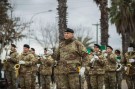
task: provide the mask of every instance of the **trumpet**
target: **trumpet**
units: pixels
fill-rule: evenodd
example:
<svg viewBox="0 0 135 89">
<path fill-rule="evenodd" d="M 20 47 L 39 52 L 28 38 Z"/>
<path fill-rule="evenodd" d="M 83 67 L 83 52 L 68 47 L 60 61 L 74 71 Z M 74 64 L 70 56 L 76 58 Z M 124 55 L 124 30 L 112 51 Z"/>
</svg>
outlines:
<svg viewBox="0 0 135 89">
<path fill-rule="evenodd" d="M 130 69 L 132 65 L 131 64 L 127 64 L 126 74 L 129 75 Z"/>
<path fill-rule="evenodd" d="M 15 64 L 14 67 L 16 76 L 17 78 L 19 74 L 20 64 Z"/>
</svg>

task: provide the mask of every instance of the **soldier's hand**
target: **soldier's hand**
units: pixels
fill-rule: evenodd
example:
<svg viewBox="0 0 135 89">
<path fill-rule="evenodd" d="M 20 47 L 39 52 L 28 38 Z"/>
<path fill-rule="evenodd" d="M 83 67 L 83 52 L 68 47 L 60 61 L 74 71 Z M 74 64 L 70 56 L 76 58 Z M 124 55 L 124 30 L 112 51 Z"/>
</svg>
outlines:
<svg viewBox="0 0 135 89">
<path fill-rule="evenodd" d="M 97 61 L 99 58 L 99 57 L 95 55 L 94 56 L 94 57 Z"/>
<path fill-rule="evenodd" d="M 86 67 L 81 67 L 79 74 L 79 75 L 84 76 L 85 68 Z"/>
<path fill-rule="evenodd" d="M 125 72 L 127 69 L 126 65 L 124 68 Z"/>
<path fill-rule="evenodd" d="M 25 64 L 25 61 L 19 61 L 19 64 Z"/>
</svg>

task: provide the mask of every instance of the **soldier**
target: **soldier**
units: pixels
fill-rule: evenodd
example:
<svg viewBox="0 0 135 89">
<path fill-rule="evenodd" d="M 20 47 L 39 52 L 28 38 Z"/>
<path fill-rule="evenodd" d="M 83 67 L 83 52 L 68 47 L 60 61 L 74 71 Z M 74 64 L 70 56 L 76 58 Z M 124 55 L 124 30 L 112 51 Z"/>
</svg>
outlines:
<svg viewBox="0 0 135 89">
<path fill-rule="evenodd" d="M 7 57 L 6 55 L 6 61 L 8 65 L 6 69 L 6 77 L 9 87 L 8 85 L 8 89 L 17 89 L 16 84 L 17 80 L 16 82 L 17 78 L 15 75 L 16 74 L 14 66 L 16 66 L 14 65 L 18 63 L 18 54 L 16 49 L 16 45 L 15 44 L 11 44 L 10 53 Z"/>
<path fill-rule="evenodd" d="M 123 77 L 122 74 L 122 68 L 123 70 L 122 61 L 121 52 L 119 50 L 115 50 L 116 58 L 117 64 L 116 77 L 116 89 L 121 89 L 121 85 Z"/>
<path fill-rule="evenodd" d="M 74 39 L 74 31 L 71 29 L 69 28 L 68 27 L 64 33 L 64 40 L 60 43 L 58 48 L 54 54 L 55 57 L 54 57 L 57 61 L 57 65 L 55 69 L 54 68 L 54 73 L 57 86 L 57 89 L 81 89 L 81 80 L 81 76 L 83 76 L 85 71 L 85 66 L 87 65 L 88 55 L 87 51 L 83 44 L 78 41 Z M 78 77 L 79 75 L 80 77 Z"/>
<path fill-rule="evenodd" d="M 24 44 L 23 48 L 23 52 L 19 57 L 20 70 L 19 74 L 20 72 L 19 76 L 20 82 L 20 88 L 23 89 L 32 89 L 31 86 L 32 81 L 31 83 L 32 78 L 31 80 L 32 72 L 33 63 L 35 63 L 35 59 L 34 55 L 30 52 L 29 47 L 30 49 L 30 46 L 26 44 Z"/>
<path fill-rule="evenodd" d="M 50 49 L 46 49 L 45 51 L 45 55 L 41 58 L 41 62 L 40 71 L 42 83 L 42 89 L 51 89 L 51 84 L 50 86 L 51 82 L 52 69 L 54 62 L 54 61 L 51 56 L 53 53 L 54 52 Z"/>
<path fill-rule="evenodd" d="M 111 46 L 107 46 L 107 54 L 104 54 L 104 55 L 106 59 L 106 65 L 105 78 L 105 89 L 115 89 L 116 79 L 116 55 L 112 53 L 113 49 Z"/>
<path fill-rule="evenodd" d="M 125 72 L 126 76 L 124 77 L 126 77 L 126 81 L 128 86 L 128 89 L 135 89 L 135 51 L 133 51 L 133 46 L 131 43 L 129 47 L 128 46 L 128 51 L 129 52 L 125 53 L 126 62 L 127 60 L 125 67 Z"/>
<path fill-rule="evenodd" d="M 33 63 L 32 72 L 32 83 L 30 84 L 32 84 L 31 88 L 34 89 L 36 88 L 35 84 L 36 86 L 36 74 L 38 70 L 37 64 L 38 62 L 38 57 L 35 53 L 35 49 L 33 48 L 31 48 L 31 53 L 34 55 L 35 59 L 35 63 Z"/>
<path fill-rule="evenodd" d="M 92 53 L 92 57 L 90 62 L 90 66 L 88 67 L 90 67 L 89 71 L 90 77 L 90 82 L 92 89 L 103 89 L 104 80 L 105 68 L 105 63 L 104 56 L 103 56 L 101 51 L 100 50 L 100 46 L 98 44 L 94 44 L 94 52 Z"/>
</svg>

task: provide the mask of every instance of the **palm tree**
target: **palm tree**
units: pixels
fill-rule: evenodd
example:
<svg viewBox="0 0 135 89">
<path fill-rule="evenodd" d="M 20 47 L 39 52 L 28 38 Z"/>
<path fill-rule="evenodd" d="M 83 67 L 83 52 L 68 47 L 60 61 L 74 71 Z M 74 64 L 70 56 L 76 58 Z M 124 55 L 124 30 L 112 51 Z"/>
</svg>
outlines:
<svg viewBox="0 0 135 89">
<path fill-rule="evenodd" d="M 108 45 L 108 40 L 109 36 L 108 31 L 108 25 L 109 27 L 108 22 L 108 7 L 107 6 L 108 0 L 94 0 L 94 3 L 95 1 L 98 6 L 99 6 L 101 14 L 100 24 L 101 26 L 101 45 Z"/>
<path fill-rule="evenodd" d="M 92 41 L 92 38 L 86 37 L 88 36 L 84 37 L 84 38 L 79 36 L 78 38 L 77 36 L 77 40 L 81 42 L 82 44 L 83 42 L 83 45 L 87 48 L 91 48 L 91 45 L 95 43 L 96 42 Z"/>
<path fill-rule="evenodd" d="M 59 20 L 58 24 L 59 28 L 59 41 L 61 41 L 65 38 L 64 37 L 63 35 L 65 30 L 66 30 L 67 26 L 67 0 L 58 0 L 58 6 L 57 11 L 58 9 Z"/>
<path fill-rule="evenodd" d="M 130 42 L 131 42 L 130 38 L 133 38 L 133 34 L 135 34 L 135 29 L 134 31 L 135 27 L 135 23 L 134 25 L 135 21 L 135 14 L 134 12 L 135 8 L 134 10 L 132 3 L 133 5 L 133 1 L 131 0 L 112 0 L 112 4 L 111 2 L 112 5 L 110 9 L 110 15 L 111 23 L 114 24 L 115 24 L 116 28 L 118 33 L 121 34 L 122 38 L 122 45 L 123 53 L 124 53 L 126 52 Z"/>
</svg>

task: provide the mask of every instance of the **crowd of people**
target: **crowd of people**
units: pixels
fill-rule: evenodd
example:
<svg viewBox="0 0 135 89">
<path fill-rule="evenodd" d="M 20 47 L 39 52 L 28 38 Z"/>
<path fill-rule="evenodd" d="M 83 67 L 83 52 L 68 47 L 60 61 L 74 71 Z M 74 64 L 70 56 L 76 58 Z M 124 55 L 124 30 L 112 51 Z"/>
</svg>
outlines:
<svg viewBox="0 0 135 89">
<path fill-rule="evenodd" d="M 121 89 L 123 77 L 126 81 L 128 86 L 128 89 L 135 89 L 135 52 L 132 44 L 128 48 L 128 50 L 123 56 L 120 50 L 115 50 L 110 46 L 105 46 L 105 49 L 101 49 L 103 48 L 98 44 L 94 44 L 94 45 L 93 49 L 89 49 L 89 52 L 83 44 L 74 38 L 74 30 L 69 28 L 67 28 L 64 33 L 64 39 L 54 51 L 53 50 L 49 48 L 45 48 L 44 51 L 44 55 L 40 56 L 35 54 L 35 49 L 30 47 L 28 44 L 24 44 L 23 47 L 23 52 L 20 54 L 17 52 L 15 44 L 11 44 L 10 53 L 6 57 L 0 67 L 0 69 L 4 71 L 4 74 L 6 83 L 1 84 L 0 83 L 0 89 L 4 89 L 5 88 L 1 88 L 5 84 L 6 89 L 16 89 L 19 87 L 22 89 L 36 89 L 37 83 L 40 88 L 45 89 L 51 89 L 51 84 L 55 83 L 56 85 L 56 89 L 85 89 L 84 82 L 85 81 L 86 81 L 88 89 L 103 89 L 103 86 L 105 86 L 105 89 Z M 36 82 L 36 77 L 38 80 L 38 82 Z"/>
</svg>

